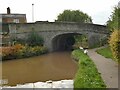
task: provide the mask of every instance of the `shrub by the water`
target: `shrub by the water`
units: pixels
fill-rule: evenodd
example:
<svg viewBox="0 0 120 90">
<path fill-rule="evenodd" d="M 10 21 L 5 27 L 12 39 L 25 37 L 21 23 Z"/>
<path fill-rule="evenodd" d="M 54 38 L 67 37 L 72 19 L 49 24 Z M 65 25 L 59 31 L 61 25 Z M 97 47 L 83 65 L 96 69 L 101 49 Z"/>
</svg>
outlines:
<svg viewBox="0 0 120 90">
<path fill-rule="evenodd" d="M 47 48 L 42 46 L 34 46 L 34 47 L 26 45 L 16 44 L 10 47 L 3 47 L 1 51 L 3 52 L 1 52 L 2 60 L 4 60 L 15 59 L 28 57 L 41 55 L 42 54 L 47 53 Z"/>
<path fill-rule="evenodd" d="M 42 46 L 44 41 L 42 37 L 37 34 L 37 32 L 33 31 L 28 35 L 28 37 L 26 41 L 29 46 Z"/>
<path fill-rule="evenodd" d="M 120 63 L 120 30 L 114 30 L 110 36 L 109 43 L 113 56 L 114 57 L 116 61 Z"/>
</svg>

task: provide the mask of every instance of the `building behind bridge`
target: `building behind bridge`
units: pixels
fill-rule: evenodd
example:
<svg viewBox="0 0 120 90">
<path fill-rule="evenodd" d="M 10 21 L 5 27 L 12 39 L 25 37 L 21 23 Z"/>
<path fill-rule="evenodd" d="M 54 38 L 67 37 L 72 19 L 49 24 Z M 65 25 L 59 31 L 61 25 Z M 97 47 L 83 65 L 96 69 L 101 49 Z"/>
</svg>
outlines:
<svg viewBox="0 0 120 90">
<path fill-rule="evenodd" d="M 11 11 L 9 7 L 7 9 L 7 13 L 5 14 L 0 14 L 0 23 L 27 23 L 26 14 L 19 14 L 11 13 Z"/>
<path fill-rule="evenodd" d="M 7 43 L 9 40 L 9 36 L 7 35 L 8 36 L 3 35 L 9 33 L 9 28 L 7 24 L 10 23 L 27 23 L 26 14 L 21 14 L 11 13 L 10 7 L 7 8 L 7 13 L 2 14 L 4 13 L 0 14 L 0 45 L 3 44 Z"/>
</svg>

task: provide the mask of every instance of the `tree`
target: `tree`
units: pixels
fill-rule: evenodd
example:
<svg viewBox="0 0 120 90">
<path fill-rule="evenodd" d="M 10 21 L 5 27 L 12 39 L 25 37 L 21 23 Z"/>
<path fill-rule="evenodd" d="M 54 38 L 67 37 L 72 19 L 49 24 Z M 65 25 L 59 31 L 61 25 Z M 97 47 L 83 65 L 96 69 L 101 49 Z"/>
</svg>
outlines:
<svg viewBox="0 0 120 90">
<path fill-rule="evenodd" d="M 120 30 L 114 30 L 111 35 L 109 40 L 109 44 L 114 58 L 115 58 L 116 61 L 120 63 Z"/>
<path fill-rule="evenodd" d="M 91 17 L 87 15 L 88 14 L 81 12 L 83 11 L 75 10 L 64 10 L 63 13 L 59 14 L 56 21 L 63 21 L 76 22 L 88 23 L 92 23 L 92 21 Z"/>
<path fill-rule="evenodd" d="M 116 6 L 115 8 L 114 6 L 114 9 L 112 13 L 112 14 L 107 22 L 107 25 L 108 27 L 112 32 L 110 36 L 109 43 L 113 56 L 114 57 L 116 61 L 120 62 L 120 7 Z"/>
<path fill-rule="evenodd" d="M 87 14 L 82 12 L 83 11 L 75 10 L 64 10 L 63 13 L 59 14 L 56 21 L 63 21 L 74 22 L 87 23 L 92 23 L 92 18 L 88 15 Z M 74 48 L 75 46 L 75 48 L 83 45 L 84 43 L 84 47 L 87 47 L 87 38 L 83 35 L 78 35 L 74 37 L 75 41 Z"/>
<path fill-rule="evenodd" d="M 111 31 L 120 29 L 120 8 L 116 6 L 115 8 L 114 6 L 114 12 L 113 10 L 112 14 L 107 22 L 107 25 L 108 27 Z"/>
</svg>

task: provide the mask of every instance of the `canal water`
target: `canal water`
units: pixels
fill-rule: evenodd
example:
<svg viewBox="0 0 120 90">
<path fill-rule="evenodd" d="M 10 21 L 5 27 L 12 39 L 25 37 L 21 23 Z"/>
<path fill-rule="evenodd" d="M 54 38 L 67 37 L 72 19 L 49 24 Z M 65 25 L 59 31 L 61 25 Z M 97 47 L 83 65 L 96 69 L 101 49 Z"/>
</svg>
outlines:
<svg viewBox="0 0 120 90">
<path fill-rule="evenodd" d="M 6 79 L 8 80 L 8 84 L 6 85 L 14 85 L 18 84 L 31 83 L 41 81 L 45 81 L 52 80 L 56 81 L 66 79 L 74 79 L 75 75 L 77 71 L 78 67 L 77 63 L 73 60 L 72 60 L 71 56 L 71 52 L 52 52 L 54 53 L 45 54 L 40 56 L 32 57 L 24 59 L 11 60 L 2 62 L 2 78 L 6 80 Z"/>
</svg>

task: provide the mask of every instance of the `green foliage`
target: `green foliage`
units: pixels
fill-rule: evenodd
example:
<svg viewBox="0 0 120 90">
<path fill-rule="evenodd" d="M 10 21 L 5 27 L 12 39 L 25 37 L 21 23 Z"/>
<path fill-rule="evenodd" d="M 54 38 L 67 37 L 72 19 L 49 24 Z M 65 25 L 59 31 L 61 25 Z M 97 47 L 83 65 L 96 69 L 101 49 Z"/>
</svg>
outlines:
<svg viewBox="0 0 120 90">
<path fill-rule="evenodd" d="M 109 58 L 113 59 L 112 50 L 111 52 L 110 47 L 106 47 L 101 49 L 96 50 L 97 53 L 107 58 Z"/>
<path fill-rule="evenodd" d="M 38 35 L 35 31 L 32 31 L 28 36 L 27 40 L 27 44 L 30 46 L 42 46 L 44 41 L 43 42 L 43 38 Z"/>
<path fill-rule="evenodd" d="M 97 43 L 95 44 L 91 46 L 90 45 L 90 49 L 97 48 L 101 46 L 99 45 L 101 44 Z"/>
<path fill-rule="evenodd" d="M 47 52 L 47 49 L 46 48 L 41 46 L 37 46 L 31 47 L 26 45 L 26 46 L 17 53 L 17 56 L 22 58 L 25 57 L 37 56 L 43 54 Z"/>
<path fill-rule="evenodd" d="M 120 17 L 119 19 L 120 15 L 120 8 L 118 7 L 114 7 L 114 10 L 108 22 L 107 23 L 108 28 L 109 27 L 112 32 L 111 37 L 110 35 L 109 43 L 113 56 L 117 62 L 120 62 Z"/>
<path fill-rule="evenodd" d="M 108 38 L 104 37 L 103 36 L 100 40 L 100 46 L 104 46 L 104 45 L 108 44 Z"/>
<path fill-rule="evenodd" d="M 64 12 L 58 15 L 56 22 L 57 21 L 63 21 L 76 22 L 88 23 L 92 23 L 92 21 L 91 17 L 87 15 L 88 14 L 81 12 L 83 11 L 75 10 L 64 10 Z"/>
<path fill-rule="evenodd" d="M 72 56 L 77 59 L 79 59 L 79 68 L 77 73 L 75 77 L 74 84 L 74 88 L 106 88 L 106 86 L 103 81 L 100 75 L 100 72 L 99 74 L 95 65 L 91 59 L 90 59 L 88 55 L 84 54 L 83 51 L 79 50 L 75 50 L 72 52 Z"/>
<path fill-rule="evenodd" d="M 47 48 L 46 48 L 42 46 L 31 46 L 33 47 L 26 45 L 17 44 L 11 47 L 9 47 L 3 48 L 2 54 L 3 52 L 2 56 L 2 60 L 6 60 L 15 59 L 24 58 L 33 56 L 37 56 L 42 54 L 47 53 Z"/>
<path fill-rule="evenodd" d="M 114 7 L 114 12 L 113 10 L 112 14 L 107 22 L 107 25 L 111 31 L 120 29 L 120 18 L 119 20 L 120 16 L 120 8 L 118 7 Z"/>
<path fill-rule="evenodd" d="M 12 41 L 12 42 L 16 42 L 14 43 L 25 45 L 27 41 L 26 40 L 26 39 L 17 38 L 13 40 Z"/>
<path fill-rule="evenodd" d="M 120 63 L 120 30 L 114 30 L 111 35 L 109 40 L 109 44 L 114 58 L 115 58 L 116 61 Z"/>
<path fill-rule="evenodd" d="M 88 40 L 86 36 L 84 35 L 75 35 L 74 37 L 75 41 L 74 48 L 79 48 L 81 46 L 84 48 L 88 48 Z"/>
</svg>

